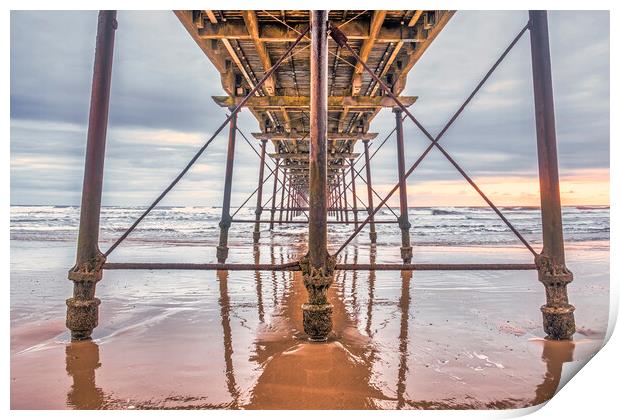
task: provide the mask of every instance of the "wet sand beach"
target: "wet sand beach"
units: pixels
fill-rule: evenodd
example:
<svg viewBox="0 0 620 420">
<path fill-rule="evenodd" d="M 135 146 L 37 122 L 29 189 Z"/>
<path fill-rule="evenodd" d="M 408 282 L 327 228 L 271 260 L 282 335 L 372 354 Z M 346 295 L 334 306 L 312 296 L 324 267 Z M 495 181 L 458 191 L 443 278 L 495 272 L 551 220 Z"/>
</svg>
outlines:
<svg viewBox="0 0 620 420">
<path fill-rule="evenodd" d="M 329 294 L 334 307 L 334 331 L 326 343 L 310 343 L 303 332 L 300 307 L 307 297 L 299 273 L 163 271 L 106 271 L 96 293 L 101 300 L 99 325 L 92 341 L 71 343 L 64 327 L 65 299 L 71 295 L 71 283 L 65 277 L 74 257 L 74 244 L 68 241 L 11 241 L 11 409 L 186 408 L 245 408 L 260 409 L 343 408 L 372 409 L 515 408 L 541 404 L 554 394 L 562 373 L 588 359 L 601 346 L 606 327 L 609 299 L 609 241 L 567 243 L 567 259 L 576 279 L 569 287 L 570 300 L 576 307 L 577 332 L 572 343 L 544 341 L 539 307 L 544 303 L 544 289 L 534 272 L 339 272 Z M 530 254 L 516 246 L 419 246 L 414 248 L 415 262 L 530 262 Z M 265 235 L 256 249 L 233 240 L 230 262 L 287 262 L 304 253 L 305 233 Z M 128 242 L 109 261 L 214 261 L 214 247 Z M 372 248 L 360 239 L 343 253 L 344 262 L 398 262 L 398 246 Z"/>
</svg>

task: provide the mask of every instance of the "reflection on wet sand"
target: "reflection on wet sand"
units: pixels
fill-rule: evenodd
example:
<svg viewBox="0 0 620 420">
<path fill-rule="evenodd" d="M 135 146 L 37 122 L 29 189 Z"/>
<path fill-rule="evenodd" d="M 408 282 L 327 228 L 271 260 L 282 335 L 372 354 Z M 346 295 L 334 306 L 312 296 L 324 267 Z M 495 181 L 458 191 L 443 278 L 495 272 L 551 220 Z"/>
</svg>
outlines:
<svg viewBox="0 0 620 420">
<path fill-rule="evenodd" d="M 263 349 L 260 359 L 263 371 L 250 392 L 250 401 L 245 407 L 255 409 L 344 409 L 356 409 L 375 408 L 374 400 L 390 399 L 371 383 L 372 365 L 365 356 L 372 346 L 369 340 L 357 332 L 355 321 L 350 318 L 342 299 L 337 297 L 336 288 L 330 290 L 330 300 L 334 305 L 334 331 L 326 343 L 315 343 L 308 341 L 303 332 L 302 321 L 298 309 L 306 298 L 301 273 L 293 273 L 293 286 L 280 306 L 281 311 L 275 320 L 277 327 L 271 328 L 269 333 L 258 335 L 255 346 Z M 338 273 L 340 281 L 347 273 Z"/>
<path fill-rule="evenodd" d="M 537 405 L 547 401 L 553 397 L 558 387 L 561 376 L 563 364 L 568 362 L 572 362 L 575 348 L 575 343 L 570 341 L 560 341 L 544 340 L 542 356 L 542 360 L 546 363 L 547 370 L 543 381 L 536 389 L 536 396 L 531 405 Z"/>
<path fill-rule="evenodd" d="M 240 393 L 236 383 L 232 356 L 233 352 L 232 333 L 230 322 L 230 301 L 228 293 L 228 271 L 218 270 L 217 275 L 219 282 L 220 297 L 219 301 L 221 313 L 221 322 L 223 333 L 224 356 L 225 364 L 225 370 L 226 382 L 234 407 L 238 406 L 238 401 Z"/>
<path fill-rule="evenodd" d="M 98 409 L 103 407 L 104 401 L 104 392 L 96 386 L 96 377 L 95 370 L 101 366 L 99 359 L 99 346 L 95 343 L 91 341 L 83 341 L 68 344 L 65 349 L 66 357 L 66 371 L 71 377 L 73 382 L 67 394 L 67 406 L 78 409 Z"/>
<path fill-rule="evenodd" d="M 409 316 L 410 294 L 410 282 L 412 275 L 412 271 L 401 271 L 402 289 L 401 298 L 399 304 L 401 311 L 401 318 L 399 340 L 399 350 L 400 356 L 398 372 L 397 399 L 397 409 L 401 409 L 405 406 L 406 378 L 408 371 L 407 363 L 408 353 Z"/>
<path fill-rule="evenodd" d="M 239 286 L 236 272 L 218 271 L 216 275 L 216 312 L 221 328 L 221 341 L 206 343 L 205 350 L 218 355 L 221 370 L 204 372 L 196 382 L 205 384 L 205 391 L 196 386 L 187 394 L 175 395 L 173 391 L 159 399 L 145 400 L 139 397 L 124 398 L 123 393 L 109 387 L 120 373 L 102 362 L 101 355 L 114 350 L 108 342 L 75 342 L 64 346 L 66 370 L 71 380 L 66 392 L 66 406 L 78 409 L 114 408 L 164 408 L 168 407 L 203 408 L 299 409 L 438 408 L 520 407 L 539 404 L 551 398 L 559 383 L 564 363 L 579 359 L 573 353 L 580 343 L 537 340 L 543 347 L 525 344 L 535 358 L 522 357 L 522 362 L 536 366 L 538 354 L 544 368 L 519 396 L 511 400 L 500 391 L 487 402 L 472 402 L 462 396 L 464 388 L 474 389 L 479 386 L 503 387 L 499 368 L 489 367 L 496 356 L 474 352 L 471 343 L 464 349 L 472 349 L 472 358 L 450 363 L 454 379 L 447 378 L 441 369 L 424 368 L 430 342 L 445 333 L 431 327 L 424 332 L 424 326 L 412 329 L 413 313 L 420 297 L 412 304 L 413 272 L 401 271 L 398 289 L 387 289 L 383 277 L 377 278 L 377 273 L 339 272 L 329 293 L 334 306 L 334 330 L 327 343 L 312 343 L 307 340 L 303 330 L 300 307 L 307 297 L 300 273 L 255 272 L 254 283 L 245 282 L 243 287 L 254 296 L 255 305 L 245 305 L 245 313 L 235 294 Z M 266 252 L 272 263 L 279 259 L 286 260 L 290 248 L 263 247 L 254 249 L 254 261 L 260 261 L 260 251 Z M 376 257 L 374 249 L 360 251 L 355 245 L 342 255 L 345 261 L 367 260 L 372 263 Z M 476 381 L 474 374 L 480 366 L 495 375 L 491 385 Z M 172 363 L 169 374 L 175 376 L 175 369 L 188 368 L 171 353 L 171 360 L 153 359 L 159 363 Z M 211 390 L 220 379 L 224 385 L 224 400 L 213 398 Z M 247 321 L 248 317 L 259 321 L 250 328 L 238 328 L 238 318 Z M 461 395 L 449 400 L 444 396 L 455 388 Z M 103 371 L 108 381 L 103 385 L 96 382 Z M 441 344 L 437 341 L 429 357 L 436 359 L 443 357 L 432 353 Z M 450 353 L 455 361 L 461 349 L 451 349 Z M 396 330 L 385 327 L 392 316 Z M 206 328 L 217 328 L 218 322 L 214 319 Z M 116 356 L 115 369 L 124 366 Z M 156 342 L 167 338 L 160 335 L 151 338 Z M 151 367 L 140 372 L 148 377 Z"/>
</svg>

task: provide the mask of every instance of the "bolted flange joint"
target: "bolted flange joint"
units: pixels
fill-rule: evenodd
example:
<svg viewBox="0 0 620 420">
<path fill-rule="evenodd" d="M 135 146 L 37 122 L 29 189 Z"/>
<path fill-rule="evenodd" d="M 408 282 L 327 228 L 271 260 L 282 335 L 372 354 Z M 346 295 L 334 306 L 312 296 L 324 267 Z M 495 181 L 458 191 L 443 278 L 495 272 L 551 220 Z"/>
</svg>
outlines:
<svg viewBox="0 0 620 420">
<path fill-rule="evenodd" d="M 77 282 L 83 282 L 87 281 L 97 283 L 102 277 L 102 268 L 106 260 L 106 257 L 99 250 L 94 257 L 82 262 L 77 263 L 68 271 L 68 279 Z"/>
<path fill-rule="evenodd" d="M 411 224 L 408 219 L 408 218 L 401 216 L 399 216 L 398 219 L 398 223 L 401 230 L 408 230 L 411 228 Z"/>
<path fill-rule="evenodd" d="M 536 256 L 535 263 L 538 268 L 538 279 L 545 287 L 547 303 L 540 308 L 543 315 L 543 327 L 548 339 L 562 340 L 567 339 L 571 339 L 575 331 L 574 306 L 569 304 L 567 290 L 567 286 L 573 279 L 573 274 L 563 263 L 559 263 L 553 258 L 547 255 L 544 252 Z"/>
<path fill-rule="evenodd" d="M 68 273 L 68 278 L 74 282 L 74 290 L 73 297 L 66 300 L 67 310 L 66 323 L 66 327 L 71 330 L 71 336 L 72 340 L 83 340 L 90 339 L 93 330 L 98 324 L 98 309 L 100 302 L 95 296 L 96 283 L 101 280 L 103 268 L 106 258 L 100 251 L 97 255 L 90 259 L 76 264 Z"/>
<path fill-rule="evenodd" d="M 67 310 L 66 327 L 71 330 L 71 339 L 77 341 L 91 339 L 92 331 L 98 326 L 98 308 L 101 302 L 98 298 L 86 299 L 74 298 L 70 298 L 66 300 Z"/>
<path fill-rule="evenodd" d="M 219 223 L 219 227 L 222 229 L 229 229 L 232 223 L 232 217 L 229 215 L 224 215 Z"/>
<path fill-rule="evenodd" d="M 311 341 L 325 341 L 332 329 L 332 316 L 333 306 L 327 301 L 327 291 L 333 281 L 335 265 L 335 258 L 328 255 L 326 265 L 322 267 L 313 267 L 310 263 L 308 254 L 300 259 L 299 264 L 303 275 L 304 285 L 308 292 L 308 302 L 302 305 L 304 330 L 309 336 Z"/>
</svg>

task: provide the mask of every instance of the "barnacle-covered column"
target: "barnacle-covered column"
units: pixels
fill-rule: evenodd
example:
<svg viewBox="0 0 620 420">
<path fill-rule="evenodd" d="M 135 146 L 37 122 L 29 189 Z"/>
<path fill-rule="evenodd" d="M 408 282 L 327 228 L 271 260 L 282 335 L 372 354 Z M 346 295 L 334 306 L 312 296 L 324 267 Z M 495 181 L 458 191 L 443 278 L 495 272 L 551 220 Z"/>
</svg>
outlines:
<svg viewBox="0 0 620 420">
<path fill-rule="evenodd" d="M 84 340 L 90 338 L 93 330 L 98 324 L 98 307 L 101 301 L 95 297 L 96 284 L 102 277 L 102 269 L 105 258 L 98 245 L 101 201 L 109 104 L 115 33 L 117 26 L 116 11 L 99 11 L 95 55 L 85 161 L 76 261 L 74 267 L 69 270 L 68 277 L 74 284 L 73 297 L 66 301 L 67 306 L 66 327 L 71 330 L 71 340 Z"/>
<path fill-rule="evenodd" d="M 555 339 L 571 339 L 575 331 L 574 308 L 568 301 L 567 286 L 573 279 L 573 275 L 565 265 L 565 261 L 557 153 L 553 96 L 547 20 L 546 11 L 530 11 L 531 53 L 532 59 L 537 141 L 543 238 L 543 251 L 536 257 L 539 279 L 545 287 L 547 303 L 540 308 L 543 314 L 543 326 L 548 338 Z"/>
<path fill-rule="evenodd" d="M 238 112 L 231 116 L 230 124 L 226 166 L 225 173 L 224 195 L 223 199 L 221 220 L 219 224 L 220 230 L 219 244 L 217 247 L 217 259 L 219 263 L 225 263 L 228 256 L 228 232 L 232 222 L 230 214 L 230 208 L 232 185 L 235 147 L 236 140 L 237 118 Z"/>
<path fill-rule="evenodd" d="M 397 149 L 398 170 L 400 207 L 399 226 L 401 230 L 401 257 L 406 265 L 411 263 L 412 255 L 412 250 L 410 240 L 410 229 L 411 225 L 409 221 L 408 214 L 407 184 L 405 174 L 405 161 L 404 152 L 405 154 L 402 119 L 402 111 L 399 107 L 393 109 L 396 119 Z"/>
<path fill-rule="evenodd" d="M 310 175 L 309 198 L 309 234 L 308 241 L 309 253 L 300 261 L 305 285 L 308 292 L 308 302 L 302 305 L 304 330 L 312 340 L 321 341 L 325 340 L 332 329 L 332 306 L 327 299 L 327 290 L 333 282 L 335 261 L 327 254 L 327 201 L 328 197 L 327 170 L 327 85 L 328 81 L 327 70 L 328 49 L 327 44 L 327 11 L 311 11 L 311 42 L 310 65 L 311 69 L 310 98 L 310 155 L 309 159 Z"/>
</svg>

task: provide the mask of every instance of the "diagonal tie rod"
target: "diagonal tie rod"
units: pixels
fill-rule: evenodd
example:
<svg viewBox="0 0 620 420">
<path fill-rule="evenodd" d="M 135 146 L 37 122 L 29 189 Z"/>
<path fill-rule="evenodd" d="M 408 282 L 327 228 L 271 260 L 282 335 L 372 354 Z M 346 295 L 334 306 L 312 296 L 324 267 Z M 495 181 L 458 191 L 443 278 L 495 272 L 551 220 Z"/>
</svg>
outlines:
<svg viewBox="0 0 620 420">
<path fill-rule="evenodd" d="M 529 27 L 529 21 L 499 57 L 491 68 L 437 136 L 433 137 L 400 101 L 387 85 L 376 75 L 351 47 L 345 34 L 336 27 L 331 27 L 330 34 L 336 43 L 349 51 L 356 60 L 362 65 L 364 69 L 385 91 L 431 142 L 424 152 L 405 174 L 406 180 L 434 146 L 441 152 L 504 222 L 508 227 L 534 256 L 539 255 L 525 239 L 458 164 L 438 142 L 453 123 L 458 117 L 484 84 Z M 343 250 L 387 201 L 400 187 L 397 183 L 390 192 L 375 209 L 335 253 L 336 256 Z"/>
<path fill-rule="evenodd" d="M 138 225 L 174 187 L 183 177 L 189 170 L 215 138 L 230 121 L 241 109 L 247 102 L 261 87 L 264 83 L 278 68 L 282 64 L 286 58 L 306 35 L 309 31 L 309 28 L 303 31 L 274 65 L 265 73 L 263 77 L 254 87 L 231 112 L 231 113 L 217 129 L 203 146 L 199 150 L 172 182 L 168 186 L 138 218 L 114 243 L 103 255 L 107 258 L 119 244 L 123 242 Z"/>
</svg>

